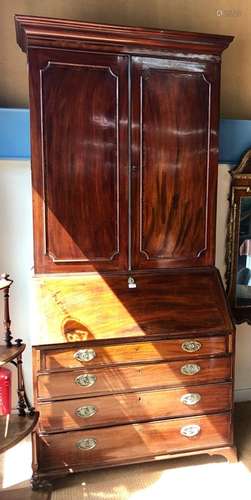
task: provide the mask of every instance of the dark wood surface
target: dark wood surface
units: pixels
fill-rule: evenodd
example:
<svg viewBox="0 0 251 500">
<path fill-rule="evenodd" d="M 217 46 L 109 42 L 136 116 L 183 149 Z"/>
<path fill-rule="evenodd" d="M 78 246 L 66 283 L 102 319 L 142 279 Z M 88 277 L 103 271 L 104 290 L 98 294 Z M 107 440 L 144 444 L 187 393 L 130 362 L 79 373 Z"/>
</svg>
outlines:
<svg viewBox="0 0 251 500">
<path fill-rule="evenodd" d="M 224 36 L 216 34 L 195 33 L 184 31 L 176 31 L 150 28 L 118 26 L 105 24 L 86 23 L 84 22 L 61 19 L 55 19 L 43 17 L 16 15 L 15 18 L 16 24 L 17 40 L 22 50 L 27 51 L 30 46 L 43 46 L 65 47 L 70 48 L 74 47 L 79 49 L 84 48 L 89 44 L 98 44 L 99 50 L 113 51 L 141 52 L 150 53 L 152 48 L 156 51 L 174 51 L 182 56 L 184 52 L 191 51 L 200 54 L 220 54 L 229 44 L 233 40 L 233 36 Z"/>
<path fill-rule="evenodd" d="M 8 426 L 6 423 L 7 416 L 0 416 L 0 453 L 4 452 L 19 442 L 33 430 L 37 423 L 39 414 L 36 411 L 33 416 L 25 415 L 27 416 L 21 416 L 14 414 L 10 415 Z"/>
<path fill-rule="evenodd" d="M 158 460 L 174 459 L 179 458 L 184 458 L 195 457 L 199 455 L 220 456 L 224 457 L 228 463 L 238 463 L 238 456 L 236 447 L 232 444 L 227 446 L 221 446 L 214 448 L 203 448 L 199 450 L 191 450 L 180 452 L 173 452 L 164 454 L 164 455 L 152 457 L 144 457 L 132 460 L 134 465 L 139 464 L 143 462 L 152 462 Z M 66 468 L 54 469 L 43 471 L 40 474 L 41 479 L 45 478 L 49 478 L 51 480 L 58 478 L 65 478 L 69 473 Z M 88 470 L 106 469 L 108 468 L 115 467 L 119 464 L 113 463 L 115 464 L 103 462 L 105 463 L 99 465 L 89 466 Z M 83 471 L 83 466 L 80 462 L 80 464 L 74 466 L 74 473 Z M 125 466 L 133 463 L 129 460 L 122 460 L 119 465 Z M 205 457 L 205 463 L 208 463 L 208 459 L 209 458 Z"/>
<path fill-rule="evenodd" d="M 25 344 L 23 344 L 19 346 L 8 347 L 5 345 L 0 345 L 0 366 L 2 366 L 7 363 L 14 359 L 23 352 L 25 348 Z"/>
<path fill-rule="evenodd" d="M 29 54 L 32 95 L 35 107 L 31 103 L 31 115 L 33 139 L 32 161 L 35 238 L 35 272 L 49 272 L 75 270 L 113 270 L 127 268 L 128 244 L 122 234 L 127 234 L 127 205 L 128 167 L 127 136 L 128 96 L 124 89 L 128 87 L 127 78 L 127 57 L 95 55 L 56 51 L 42 51 L 38 52 L 33 50 Z M 41 126 L 39 116 L 43 117 Z M 44 160 L 41 165 L 41 154 Z"/>
<path fill-rule="evenodd" d="M 149 30 L 131 29 L 111 26 L 103 27 L 93 24 L 17 16 L 16 21 L 18 42 L 28 53 L 30 90 L 35 272 L 77 272 L 86 270 L 101 271 L 137 268 L 188 267 L 214 264 L 217 169 L 217 133 L 219 114 L 219 59 L 212 56 L 220 53 L 231 41 L 233 37 L 212 36 Z M 131 57 L 119 36 L 125 36 L 128 42 L 141 48 L 157 50 L 150 58 Z M 174 51 L 178 45 L 200 55 L 197 61 L 191 53 L 176 53 L 160 59 L 158 49 Z M 108 40 L 119 54 L 109 55 L 105 44 Z M 69 33 L 72 41 L 77 40 L 76 50 L 62 50 L 65 45 L 70 49 Z M 92 42 L 99 43 L 99 54 L 93 52 Z M 86 52 L 79 51 L 83 43 Z"/>
<path fill-rule="evenodd" d="M 90 469 L 102 464 L 115 464 L 128 460 L 132 463 L 139 458 L 161 456 L 178 450 L 182 451 L 221 446 L 231 444 L 231 421 L 228 413 L 207 416 L 172 419 L 147 423 L 116 426 L 116 433 L 114 427 L 54 434 L 40 437 L 39 458 L 43 471 L 53 469 L 66 469 L 70 466 L 74 472 L 74 467 L 81 464 L 84 469 Z M 190 438 L 180 435 L 181 427 L 192 424 L 200 425 L 201 429 L 197 436 Z M 77 448 L 77 443 L 82 439 L 92 438 L 96 439 L 96 448 L 89 450 L 82 450 Z"/>
<path fill-rule="evenodd" d="M 191 358 L 185 361 L 172 361 L 168 363 L 141 364 L 137 365 L 130 364 L 129 366 L 116 366 L 109 368 L 90 368 L 88 367 L 84 370 L 75 370 L 68 371 L 62 370 L 59 364 L 56 368 L 61 370 L 59 372 L 39 374 L 37 382 L 38 397 L 44 399 L 59 398 L 69 398 L 78 396 L 90 396 L 115 392 L 128 392 L 141 389 L 152 389 L 160 387 L 167 387 L 187 384 L 208 383 L 219 380 L 226 380 L 232 377 L 231 357 L 217 357 L 209 359 L 201 359 Z M 85 373 L 95 375 L 97 381 L 90 387 L 81 387 L 74 382 L 78 376 Z M 181 373 L 181 369 L 184 365 L 194 363 L 199 365 L 200 371 L 192 375 L 186 375 Z M 39 366 L 35 366 L 36 370 L 39 370 Z"/>
<path fill-rule="evenodd" d="M 105 426 L 125 424 L 132 422 L 141 422 L 169 418 L 227 411 L 231 409 L 231 397 L 232 383 L 226 383 L 224 384 L 217 384 L 197 386 L 189 386 L 181 388 L 156 390 L 152 391 L 136 392 L 128 394 L 120 394 L 109 396 L 103 396 L 92 398 L 84 398 L 67 401 L 61 401 L 49 403 L 41 403 L 38 407 L 40 415 L 39 426 L 41 431 L 46 432 L 58 432 L 58 431 L 101 427 Z M 198 403 L 189 406 L 181 400 L 182 396 L 186 395 L 189 393 L 197 393 L 201 398 Z M 91 408 L 93 415 L 86 417 L 78 416 L 77 411 L 81 408 Z"/>
<path fill-rule="evenodd" d="M 132 268 L 185 267 L 214 264 L 215 210 L 217 168 L 214 139 L 215 131 L 214 117 L 218 83 L 215 67 L 201 63 L 134 57 L 132 63 L 132 164 L 137 166 L 133 172 L 132 193 L 132 219 L 133 239 Z"/>
<path fill-rule="evenodd" d="M 164 64 L 162 59 L 132 58 L 132 87 L 130 92 L 132 112 L 132 143 L 128 144 L 128 57 L 30 49 L 29 54 L 31 97 L 32 152 L 35 268 L 36 272 L 66 272 L 70 271 L 126 269 L 132 264 L 133 268 L 149 268 L 203 265 L 214 264 L 215 208 L 217 169 L 215 150 L 215 120 L 218 113 L 218 80 L 214 66 L 185 62 L 168 61 Z M 132 194 L 131 201 L 127 209 L 128 188 Z M 128 167 L 132 163 L 130 182 L 128 187 Z M 126 239 L 129 208 L 129 240 Z M 58 177 L 62 180 L 58 189 Z"/>
<path fill-rule="evenodd" d="M 103 25 L 16 15 L 17 41 L 29 57 L 35 273 L 69 273 L 63 277 L 40 276 L 34 280 L 35 295 L 33 357 L 35 400 L 42 413 L 40 431 L 33 433 L 33 469 L 35 483 L 42 476 L 141 461 L 210 449 L 233 456 L 232 393 L 234 330 L 220 277 L 213 267 L 215 255 L 215 233 L 220 70 L 220 55 L 233 37 Z M 99 405 L 92 425 L 104 427 L 79 430 L 83 425 L 75 415 L 75 404 Z M 182 391 L 193 390 L 200 384 L 203 395 L 200 407 L 184 409 L 180 402 Z M 197 354 L 183 354 L 181 344 L 188 339 L 203 343 Z M 79 362 L 74 356 L 77 350 L 86 348 L 96 352 L 93 362 Z M 181 435 L 181 426 L 195 424 L 202 426 L 197 436 L 190 438 Z M 91 387 L 79 387 L 75 381 L 76 377 L 85 373 L 96 377 Z M 97 440 L 93 450 L 80 450 L 77 443 L 84 438 Z M 188 363 L 196 365 L 197 373 L 187 375 L 181 372 Z M 95 271 L 81 276 L 68 274 L 80 271 Z M 43 427 L 50 430 L 50 435 L 39 435 Z M 128 288 L 128 278 L 133 280 L 134 288 Z M 204 413 L 194 417 L 194 411 Z"/>
</svg>

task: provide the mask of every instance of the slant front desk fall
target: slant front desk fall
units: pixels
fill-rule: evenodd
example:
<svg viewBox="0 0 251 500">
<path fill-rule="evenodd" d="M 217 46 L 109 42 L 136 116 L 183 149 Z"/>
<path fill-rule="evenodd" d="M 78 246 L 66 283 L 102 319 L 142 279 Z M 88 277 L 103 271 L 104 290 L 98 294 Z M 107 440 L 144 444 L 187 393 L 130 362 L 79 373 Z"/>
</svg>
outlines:
<svg viewBox="0 0 251 500">
<path fill-rule="evenodd" d="M 161 30 L 133 28 L 16 15 L 17 41 L 28 57 L 30 90 L 35 275 L 33 279 L 33 346 L 35 403 L 40 415 L 39 425 L 33 436 L 33 483 L 35 488 L 43 478 L 79 471 L 197 453 L 222 454 L 230 460 L 235 460 L 232 426 L 234 331 L 220 277 L 214 265 L 220 70 L 221 54 L 233 37 Z"/>
</svg>

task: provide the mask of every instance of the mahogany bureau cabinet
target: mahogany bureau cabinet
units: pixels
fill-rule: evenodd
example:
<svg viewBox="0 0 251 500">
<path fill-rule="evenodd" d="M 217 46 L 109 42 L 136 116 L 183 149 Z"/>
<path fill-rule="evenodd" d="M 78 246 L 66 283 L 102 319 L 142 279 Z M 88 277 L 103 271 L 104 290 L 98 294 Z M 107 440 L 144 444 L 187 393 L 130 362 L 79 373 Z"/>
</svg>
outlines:
<svg viewBox="0 0 251 500">
<path fill-rule="evenodd" d="M 40 415 L 39 425 L 33 435 L 33 487 L 46 478 L 79 471 L 198 453 L 221 454 L 231 460 L 235 459 L 232 418 L 233 396 L 234 330 L 220 276 L 214 265 L 220 72 L 221 54 L 233 37 L 162 30 L 123 27 L 17 15 L 16 20 L 17 42 L 28 57 L 31 124 L 34 238 L 33 317 L 32 333 L 35 403 Z"/>
</svg>

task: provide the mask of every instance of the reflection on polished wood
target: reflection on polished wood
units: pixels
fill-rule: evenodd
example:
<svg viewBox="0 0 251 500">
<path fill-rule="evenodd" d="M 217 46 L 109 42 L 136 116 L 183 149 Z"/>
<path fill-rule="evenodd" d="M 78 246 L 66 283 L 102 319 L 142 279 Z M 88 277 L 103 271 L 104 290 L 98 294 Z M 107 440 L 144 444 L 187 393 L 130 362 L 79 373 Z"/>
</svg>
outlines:
<svg viewBox="0 0 251 500">
<path fill-rule="evenodd" d="M 54 468 L 66 470 L 71 467 L 74 472 L 76 466 L 81 466 L 88 470 L 99 466 L 120 464 L 127 461 L 132 463 L 135 461 L 158 457 L 166 458 L 166 454 L 180 451 L 198 450 L 203 448 L 225 446 L 230 443 L 231 421 L 228 413 L 223 413 L 198 417 L 192 417 L 126 425 L 99 429 L 93 429 L 51 434 L 38 437 L 40 444 L 40 458 L 42 466 L 42 471 L 48 471 Z M 181 435 L 181 428 L 187 425 L 199 425 L 201 430 L 194 438 L 188 438 Z M 81 439 L 95 439 L 96 443 L 95 447 L 91 449 L 79 449 L 77 445 Z"/>
<path fill-rule="evenodd" d="M 226 356 L 207 359 L 203 359 L 199 360 L 200 372 L 190 376 L 185 375 L 180 371 L 185 361 L 171 361 L 167 363 L 142 364 L 126 366 L 114 366 L 110 368 L 93 368 L 77 370 L 76 368 L 66 371 L 57 365 L 58 370 L 52 373 L 40 373 L 38 377 L 38 400 L 67 399 L 78 396 L 81 397 L 104 394 L 128 392 L 143 389 L 156 389 L 162 387 L 167 387 L 195 383 L 207 383 L 224 380 L 228 380 L 232 378 L 231 367 L 231 358 Z M 85 387 L 81 388 L 75 381 L 77 377 L 84 373 L 89 373 L 95 375 L 97 381 L 90 387 Z M 40 371 L 42 367 L 38 365 L 37 369 Z M 192 357 L 189 361 L 193 362 Z"/>
<path fill-rule="evenodd" d="M 35 295 L 32 326 L 33 344 L 37 345 L 42 344 L 64 343 L 74 341 L 91 341 L 97 339 L 106 339 L 132 337 L 147 337 L 161 335 L 193 334 L 216 333 L 224 331 L 231 331 L 232 325 L 219 276 L 215 268 L 203 268 L 199 269 L 184 269 L 181 274 L 178 270 L 146 273 L 142 272 L 133 273 L 137 288 L 128 288 L 128 275 L 102 275 L 87 273 L 83 276 L 47 277 L 36 277 L 33 281 Z"/>
<path fill-rule="evenodd" d="M 101 25 L 26 16 L 16 16 L 17 41 L 29 58 L 32 152 L 35 273 L 124 270 L 132 266 L 137 269 L 213 265 L 215 250 L 215 226 L 218 149 L 217 136 L 219 108 L 219 56 L 234 37 L 162 30 Z"/>
<path fill-rule="evenodd" d="M 40 415 L 39 426 L 40 430 L 46 432 L 56 432 L 64 430 L 69 430 L 101 427 L 111 425 L 116 425 L 177 417 L 181 416 L 198 415 L 205 413 L 221 412 L 230 410 L 231 404 L 231 383 L 213 384 L 170 389 L 164 389 L 126 394 L 121 394 L 91 398 L 85 398 L 54 402 L 50 403 L 41 403 L 38 407 Z M 182 397 L 191 392 L 198 393 L 201 397 L 199 402 L 190 406 L 183 403 Z M 76 413 L 79 408 L 90 408 L 93 410 L 93 414 L 83 417 Z"/>
<path fill-rule="evenodd" d="M 42 411 L 41 425 L 33 435 L 33 486 L 38 487 L 42 477 L 113 465 L 166 458 L 172 455 L 232 446 L 232 390 L 234 331 L 219 273 L 214 269 L 220 72 L 220 53 L 233 41 L 231 37 L 159 30 L 101 25 L 26 16 L 16 16 L 17 41 L 28 56 L 30 89 L 35 272 L 41 274 L 34 279 L 33 338 L 34 381 L 36 408 Z M 217 394 L 211 386 L 201 388 L 201 396 L 190 394 L 198 384 L 217 385 Z M 187 402 L 198 398 L 197 405 L 185 405 L 179 400 L 183 395 Z M 191 428 L 199 431 L 190 440 Z M 97 427 L 82 429 L 93 421 Z"/>
<path fill-rule="evenodd" d="M 77 347 L 66 346 L 62 348 L 53 349 L 53 345 L 48 351 L 43 351 L 43 369 L 61 369 L 64 367 L 72 368 L 77 367 L 81 367 L 87 370 L 92 367 L 105 366 L 111 366 L 119 364 L 138 363 L 166 361 L 165 360 L 171 361 L 175 359 L 184 359 L 183 364 L 186 364 L 191 357 L 196 358 L 212 355 L 220 355 L 229 354 L 225 335 L 216 337 L 202 338 L 202 347 L 200 352 L 187 353 L 182 350 L 182 340 L 168 340 L 152 342 L 142 342 L 123 344 L 120 343 L 116 345 L 113 344 L 100 347 L 96 346 L 92 349 L 95 353 L 95 357 L 88 361 L 80 361 L 76 358 L 75 354 L 79 352 Z"/>
<path fill-rule="evenodd" d="M 33 430 L 37 423 L 39 414 L 40 413 L 36 412 L 32 416 L 28 415 L 24 416 L 21 416 L 13 414 L 10 415 L 8 427 L 6 424 L 6 416 L 0 416 L 0 453 L 4 452 L 19 442 Z M 7 434 L 5 433 L 7 428 Z"/>
<path fill-rule="evenodd" d="M 132 139 L 137 147 L 133 147 L 133 164 L 140 166 L 133 175 L 133 261 L 133 268 L 149 268 L 186 267 L 212 264 L 214 224 L 210 225 L 209 220 L 213 217 L 214 209 L 212 202 L 215 195 L 214 188 L 208 191 L 208 185 L 215 185 L 216 171 L 208 161 L 210 154 L 209 129 L 212 113 L 210 94 L 216 83 L 213 70 L 208 67 L 204 69 L 204 73 L 197 71 L 191 71 L 191 65 L 180 60 L 174 68 L 170 63 L 157 58 L 151 59 L 135 57 L 132 61 L 132 93 L 134 97 L 132 105 L 132 118 L 133 122 Z"/>
</svg>

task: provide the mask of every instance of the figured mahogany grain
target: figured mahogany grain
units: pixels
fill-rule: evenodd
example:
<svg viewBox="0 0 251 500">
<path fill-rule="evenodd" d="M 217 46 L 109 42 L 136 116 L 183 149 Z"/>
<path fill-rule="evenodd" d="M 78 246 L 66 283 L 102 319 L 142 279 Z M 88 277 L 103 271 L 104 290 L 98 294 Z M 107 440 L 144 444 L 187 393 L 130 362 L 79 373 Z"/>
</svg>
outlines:
<svg viewBox="0 0 251 500">
<path fill-rule="evenodd" d="M 233 38 L 183 32 L 180 37 L 174 32 L 99 25 L 22 16 L 16 16 L 17 43 L 28 53 L 30 89 L 35 272 L 76 272 L 96 269 L 100 271 L 136 268 L 183 267 L 214 264 L 216 199 L 219 102 L 219 55 Z M 139 57 L 143 51 L 151 57 Z M 128 72 L 132 65 L 132 71 L 128 81 Z"/>
<path fill-rule="evenodd" d="M 61 430 L 66 430 L 124 424 L 183 416 L 196 415 L 230 410 L 231 406 L 231 394 L 232 386 L 230 382 L 225 384 L 217 384 L 198 386 L 189 386 L 178 389 L 166 389 L 142 392 L 135 392 L 130 394 L 106 396 L 102 396 L 88 399 L 84 398 L 66 401 L 61 401 L 50 403 L 42 403 L 38 405 L 38 410 L 40 414 L 40 430 L 46 432 L 57 432 Z M 199 402 L 193 405 L 189 406 L 185 404 L 181 401 L 182 396 L 192 392 L 198 394 L 202 397 Z M 86 406 L 95 408 L 96 414 L 86 418 L 78 416 L 76 412 L 78 409 Z"/>
<path fill-rule="evenodd" d="M 133 189 L 133 268 L 176 267 L 187 267 L 214 264 L 215 214 L 215 204 L 217 176 L 217 159 L 215 154 L 217 119 L 217 99 L 219 82 L 216 67 L 197 62 L 134 57 L 132 65 L 133 77 L 133 91 L 132 113 L 133 133 L 132 137 L 133 149 L 133 163 L 139 167 L 135 173 Z"/>
<path fill-rule="evenodd" d="M 162 387 L 168 387 L 177 385 L 207 383 L 223 380 L 229 380 L 232 376 L 232 357 L 220 357 L 218 358 L 202 359 L 190 358 L 189 360 L 177 361 L 172 361 L 168 363 L 144 364 L 125 366 L 116 366 L 109 368 L 91 368 L 87 367 L 83 370 L 60 371 L 48 374 L 44 373 L 38 375 L 37 380 L 38 399 L 60 399 L 65 398 L 89 396 L 119 392 L 128 392 L 143 389 L 152 389 Z M 82 387 L 75 383 L 77 377 L 86 373 L 92 374 L 96 376 L 96 382 L 90 387 Z M 181 368 L 188 363 L 197 363 L 200 367 L 200 371 L 192 375 L 185 375 L 181 373 Z"/>
<path fill-rule="evenodd" d="M 88 348 L 94 350 L 96 356 L 92 359 L 87 361 L 81 361 L 76 358 L 76 354 L 83 348 L 79 347 L 73 348 L 68 348 L 53 350 L 52 348 L 44 352 L 45 360 L 45 364 L 44 368 L 49 369 L 61 368 L 86 367 L 98 366 L 103 365 L 107 366 L 117 364 L 138 363 L 171 360 L 177 358 L 189 359 L 191 357 L 195 358 L 200 356 L 226 354 L 226 337 L 219 337 L 199 338 L 170 340 L 151 342 L 142 342 L 114 345 L 101 346 L 89 345 Z M 200 343 L 201 347 L 198 351 L 190 353 L 185 351 L 182 347 L 182 344 L 191 340 Z"/>
<path fill-rule="evenodd" d="M 210 447 L 224 446 L 231 443 L 231 420 L 229 414 L 211 415 L 158 421 L 150 423 L 134 424 L 105 428 L 54 434 L 39 437 L 39 458 L 42 471 L 55 468 L 74 469 L 75 465 L 81 464 L 84 470 L 100 464 L 117 464 L 127 460 L 132 463 L 139 458 L 160 456 L 165 454 Z M 180 433 L 182 427 L 191 424 L 200 425 L 201 429 L 198 435 L 192 438 L 183 437 Z M 77 443 L 84 438 L 96 438 L 96 447 L 91 450 L 81 450 L 77 448 Z"/>
<path fill-rule="evenodd" d="M 199 269 L 184 269 L 182 273 L 178 270 L 146 273 L 144 272 L 132 273 L 137 288 L 128 288 L 128 278 L 132 274 L 118 275 L 102 275 L 87 273 L 83 276 L 45 277 L 38 277 L 33 280 L 34 290 L 34 308 L 32 318 L 33 345 L 60 343 L 72 341 L 86 341 L 110 339 L 120 339 L 121 343 L 125 337 L 147 337 L 159 335 L 165 338 L 182 334 L 191 336 L 210 334 L 216 336 L 220 333 L 228 334 L 233 328 L 221 282 L 215 269 L 211 268 Z"/>
<path fill-rule="evenodd" d="M 212 228 L 208 226 L 208 212 L 215 194 L 214 190 L 208 192 L 209 176 L 217 175 L 215 165 L 209 164 L 211 129 L 211 90 L 214 73 L 208 74 L 207 66 L 201 63 L 134 57 L 132 61 L 132 82 L 133 164 L 138 166 L 133 179 L 133 268 L 185 266 L 211 264 Z"/>
<path fill-rule="evenodd" d="M 127 131 L 128 97 L 126 93 L 128 64 L 127 57 L 44 50 L 31 50 L 29 54 L 31 95 L 31 123 L 33 138 L 32 154 L 35 263 L 35 272 L 52 272 L 74 270 L 110 270 L 127 268 L 127 242 L 122 235 L 122 227 L 126 233 L 128 224 L 127 207 L 128 171 Z"/>
</svg>

